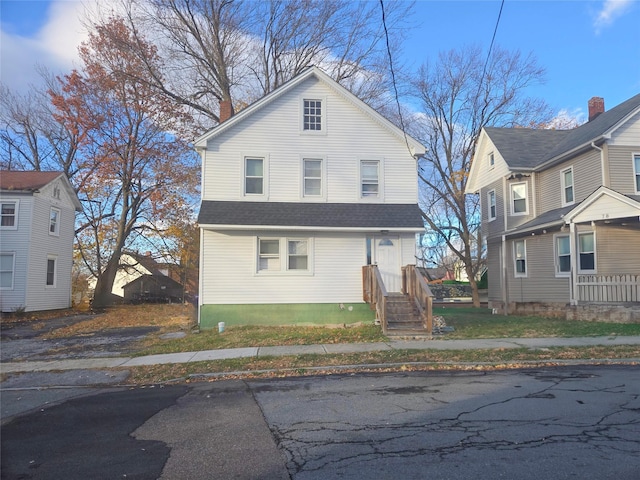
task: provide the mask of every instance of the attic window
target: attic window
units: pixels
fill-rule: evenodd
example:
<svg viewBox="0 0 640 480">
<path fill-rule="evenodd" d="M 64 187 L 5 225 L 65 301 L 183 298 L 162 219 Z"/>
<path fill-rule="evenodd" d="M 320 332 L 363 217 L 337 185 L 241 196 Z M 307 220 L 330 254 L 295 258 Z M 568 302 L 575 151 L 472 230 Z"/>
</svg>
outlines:
<svg viewBox="0 0 640 480">
<path fill-rule="evenodd" d="M 322 100 L 316 99 L 305 99 L 303 109 L 303 131 L 322 131 Z"/>
<path fill-rule="evenodd" d="M 492 152 L 488 154 L 488 159 L 489 167 L 492 168 L 494 167 L 495 163 L 495 161 L 494 152 Z"/>
</svg>

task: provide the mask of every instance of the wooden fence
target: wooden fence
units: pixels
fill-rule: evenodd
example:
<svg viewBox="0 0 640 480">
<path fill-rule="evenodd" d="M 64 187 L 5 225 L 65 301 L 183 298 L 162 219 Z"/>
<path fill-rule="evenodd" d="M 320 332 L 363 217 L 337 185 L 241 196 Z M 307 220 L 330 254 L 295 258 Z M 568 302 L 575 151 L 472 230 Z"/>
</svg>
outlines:
<svg viewBox="0 0 640 480">
<path fill-rule="evenodd" d="M 626 274 L 622 275 L 578 275 L 577 280 L 577 300 L 581 303 L 627 303 L 640 302 L 640 275 Z"/>
</svg>

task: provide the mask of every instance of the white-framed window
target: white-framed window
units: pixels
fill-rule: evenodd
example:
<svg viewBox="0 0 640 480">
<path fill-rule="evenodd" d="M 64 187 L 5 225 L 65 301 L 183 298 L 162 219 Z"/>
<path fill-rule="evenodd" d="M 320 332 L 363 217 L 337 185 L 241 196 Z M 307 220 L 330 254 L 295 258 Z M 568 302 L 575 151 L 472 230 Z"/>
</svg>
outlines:
<svg viewBox="0 0 640 480">
<path fill-rule="evenodd" d="M 569 235 L 557 235 L 554 237 L 555 249 L 555 268 L 556 276 L 569 276 L 571 271 L 571 243 Z"/>
<path fill-rule="evenodd" d="M 515 183 L 511 185 L 511 211 L 512 215 L 524 215 L 528 214 L 527 187 L 527 183 Z"/>
<path fill-rule="evenodd" d="M 579 273 L 592 273 L 596 271 L 596 258 L 595 251 L 596 241 L 594 232 L 578 233 L 578 254 L 579 256 L 578 261 Z"/>
<path fill-rule="evenodd" d="M 18 225 L 18 212 L 19 202 L 16 200 L 2 200 L 0 203 L 0 228 L 5 229 L 17 229 Z"/>
<path fill-rule="evenodd" d="M 496 195 L 495 190 L 491 190 L 487 193 L 488 215 L 488 220 L 491 221 L 496 219 Z"/>
<path fill-rule="evenodd" d="M 495 157 L 494 152 L 490 152 L 487 157 L 488 157 L 488 161 L 489 167 L 490 169 L 494 168 L 495 164 Z"/>
<path fill-rule="evenodd" d="M 302 171 L 303 177 L 302 182 L 303 192 L 302 190 L 303 197 L 322 197 L 324 193 L 323 176 L 323 160 L 316 158 L 304 158 L 302 161 Z"/>
<path fill-rule="evenodd" d="M 514 240 L 513 245 L 515 277 L 527 277 L 526 251 L 526 242 L 523 238 L 522 240 Z"/>
<path fill-rule="evenodd" d="M 308 247 L 309 241 L 306 239 L 289 239 L 287 242 L 288 259 L 287 270 L 308 271 Z"/>
<path fill-rule="evenodd" d="M 264 174 L 265 170 L 265 162 L 264 158 L 256 157 L 245 157 L 244 162 L 245 169 L 244 170 L 244 195 L 264 195 L 265 189 L 265 178 Z"/>
<path fill-rule="evenodd" d="M 281 271 L 280 250 L 280 239 L 276 238 L 258 238 L 258 271 Z"/>
<path fill-rule="evenodd" d="M 574 184 L 573 167 L 570 167 L 561 171 L 562 197 L 562 205 L 570 205 L 574 203 Z"/>
<path fill-rule="evenodd" d="M 57 283 L 57 257 L 53 255 L 47 255 L 46 272 L 46 286 L 51 288 L 55 288 Z"/>
<path fill-rule="evenodd" d="M 636 153 L 633 156 L 634 166 L 634 170 L 635 190 L 636 194 L 640 194 L 640 153 Z"/>
<path fill-rule="evenodd" d="M 280 274 L 289 273 L 311 273 L 312 239 L 308 238 L 278 237 L 258 237 L 257 242 L 258 248 L 257 271 L 259 274 L 276 273 Z"/>
<path fill-rule="evenodd" d="M 15 260 L 15 253 L 2 252 L 0 255 L 0 289 L 7 290 L 13 289 L 14 280 Z"/>
<path fill-rule="evenodd" d="M 304 99 L 303 102 L 303 116 L 302 114 L 303 131 L 312 132 L 318 132 L 323 131 L 323 99 Z"/>
<path fill-rule="evenodd" d="M 380 198 L 380 160 L 360 160 L 360 184 L 361 198 Z"/>
<path fill-rule="evenodd" d="M 60 209 L 53 207 L 52 206 L 50 210 L 49 233 L 50 235 L 59 236 L 60 214 Z"/>
</svg>

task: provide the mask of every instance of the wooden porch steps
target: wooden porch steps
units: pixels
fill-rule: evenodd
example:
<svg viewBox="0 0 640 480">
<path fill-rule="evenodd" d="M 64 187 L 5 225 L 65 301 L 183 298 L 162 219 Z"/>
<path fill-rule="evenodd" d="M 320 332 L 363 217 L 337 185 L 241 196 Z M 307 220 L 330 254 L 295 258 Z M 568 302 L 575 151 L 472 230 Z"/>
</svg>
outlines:
<svg viewBox="0 0 640 480">
<path fill-rule="evenodd" d="M 426 336 L 430 335 L 424 325 L 417 309 L 408 296 L 401 293 L 389 293 L 387 299 L 387 310 L 388 314 L 387 321 L 387 329 L 386 334 L 389 336 Z"/>
</svg>

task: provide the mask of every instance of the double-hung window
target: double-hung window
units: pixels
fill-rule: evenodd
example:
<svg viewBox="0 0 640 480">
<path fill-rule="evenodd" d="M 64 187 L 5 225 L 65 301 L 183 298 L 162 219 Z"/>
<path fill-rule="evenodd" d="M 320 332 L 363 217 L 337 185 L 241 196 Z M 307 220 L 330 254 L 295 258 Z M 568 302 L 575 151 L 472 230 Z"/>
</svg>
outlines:
<svg viewBox="0 0 640 480">
<path fill-rule="evenodd" d="M 490 152 L 488 155 L 488 161 L 490 170 L 491 169 L 495 166 L 495 157 L 494 152 Z"/>
<path fill-rule="evenodd" d="M 361 186 L 361 197 L 366 198 L 379 197 L 380 177 L 380 161 L 376 160 L 363 160 L 360 162 Z"/>
<path fill-rule="evenodd" d="M 640 154 L 634 154 L 634 168 L 635 186 L 635 190 L 637 194 L 640 194 Z"/>
<path fill-rule="evenodd" d="M 567 276 L 571 271 L 571 258 L 570 235 L 557 235 L 555 238 L 556 266 L 556 276 Z"/>
<path fill-rule="evenodd" d="M 526 256 L 526 243 L 524 239 L 522 240 L 515 240 L 513 244 L 514 250 L 515 277 L 527 277 Z"/>
<path fill-rule="evenodd" d="M 323 195 L 322 175 L 323 167 L 321 159 L 311 159 L 305 158 L 303 161 L 303 197 L 319 197 Z"/>
<path fill-rule="evenodd" d="M 322 100 L 318 99 L 303 99 L 303 131 L 321 131 L 323 127 L 322 106 Z"/>
<path fill-rule="evenodd" d="M 511 192 L 512 206 L 511 210 L 513 215 L 523 215 L 528 213 L 527 194 L 527 183 L 517 183 L 511 185 Z"/>
<path fill-rule="evenodd" d="M 310 272 L 311 239 L 305 238 L 258 238 L 258 263 L 257 267 L 258 273 Z"/>
<path fill-rule="evenodd" d="M 574 187 L 573 168 L 571 167 L 566 169 L 561 172 L 562 192 L 562 201 L 563 205 L 569 205 L 574 203 Z"/>
<path fill-rule="evenodd" d="M 51 287 L 56 287 L 56 282 L 57 258 L 52 255 L 47 256 L 46 271 L 46 286 Z"/>
<path fill-rule="evenodd" d="M 13 289 L 14 273 L 14 269 L 15 261 L 14 263 L 15 253 L 0 253 L 0 289 L 6 289 L 8 290 Z"/>
<path fill-rule="evenodd" d="M 50 235 L 59 236 L 60 211 L 58 208 L 52 207 L 50 211 L 49 232 Z"/>
<path fill-rule="evenodd" d="M 245 195 L 264 195 L 264 158 L 259 158 L 247 157 L 245 160 Z"/>
<path fill-rule="evenodd" d="M 578 233 L 579 266 L 579 270 L 581 273 L 588 272 L 596 272 L 595 245 L 595 236 L 594 232 Z"/>
<path fill-rule="evenodd" d="M 496 195 L 495 190 L 490 190 L 487 195 L 488 211 L 488 220 L 491 221 L 495 219 L 496 219 Z"/>
<path fill-rule="evenodd" d="M 18 201 L 2 201 L 0 204 L 0 228 L 11 229 L 17 229 L 17 223 Z"/>
</svg>

